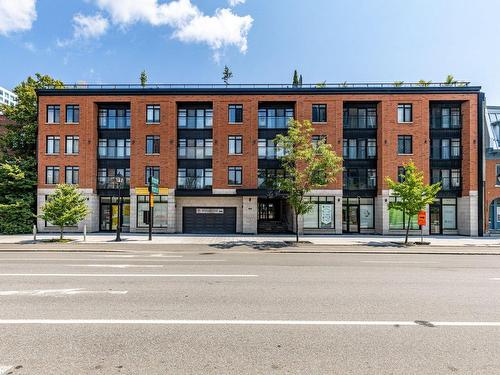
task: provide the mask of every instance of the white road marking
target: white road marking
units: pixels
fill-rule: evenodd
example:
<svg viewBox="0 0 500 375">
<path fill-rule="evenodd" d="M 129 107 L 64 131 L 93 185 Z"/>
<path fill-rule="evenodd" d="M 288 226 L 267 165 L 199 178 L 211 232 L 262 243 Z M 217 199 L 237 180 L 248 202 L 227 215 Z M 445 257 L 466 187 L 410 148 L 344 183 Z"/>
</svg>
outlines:
<svg viewBox="0 0 500 375">
<path fill-rule="evenodd" d="M 436 264 L 440 262 L 426 261 L 392 261 L 386 260 L 388 261 L 380 260 L 375 260 L 371 261 L 367 260 L 368 261 L 359 261 L 362 263 L 368 263 L 387 264 Z"/>
<path fill-rule="evenodd" d="M 103 257 L 114 258 L 128 258 L 147 257 L 153 257 L 153 255 L 148 255 L 150 256 L 142 255 L 99 255 Z M 171 258 L 181 258 L 184 256 L 178 255 L 159 255 L 160 257 Z M 154 256 L 158 256 L 156 255 L 154 255 Z"/>
<path fill-rule="evenodd" d="M 8 373 L 8 371 L 12 370 L 13 368 L 13 366 L 5 365 L 0 365 L 0 375 L 4 375 Z"/>
<path fill-rule="evenodd" d="M 111 262 L 118 261 L 121 259 L 95 258 L 0 258 L 0 263 L 3 261 L 20 261 L 24 262 L 39 261 L 66 261 L 64 262 L 73 261 L 88 261 Z M 154 258 L 152 259 L 130 259 L 130 261 L 137 262 L 223 262 L 227 260 L 215 259 L 168 259 Z"/>
<path fill-rule="evenodd" d="M 495 281 L 500 281 L 500 278 L 490 278 L 490 280 Z"/>
<path fill-rule="evenodd" d="M 78 274 L 66 273 L 1 273 L 0 276 L 39 277 L 55 277 L 59 276 L 66 277 L 161 277 L 179 277 L 222 278 L 226 277 L 243 278 L 247 278 L 258 277 L 258 275 L 248 274 L 120 274 L 116 274 L 82 273 Z"/>
<path fill-rule="evenodd" d="M 56 325 L 75 325 L 79 324 L 94 325 L 199 325 L 274 325 L 307 326 L 417 326 L 424 326 L 421 322 L 415 321 L 335 321 L 321 320 L 317 321 L 311 320 L 167 320 L 157 319 L 149 320 L 133 319 L 129 320 L 123 319 L 1 319 L 0 325 L 29 324 Z M 496 322 L 474 322 L 468 321 L 446 322 L 432 321 L 426 322 L 429 326 L 440 327 L 500 327 L 500 321 Z"/>
<path fill-rule="evenodd" d="M 89 294 L 117 294 L 121 295 L 129 293 L 127 291 L 96 291 L 86 290 L 82 288 L 77 288 L 73 289 L 60 289 L 38 290 L 10 291 L 0 291 L 0 296 L 62 296 L 66 295 Z"/>
<path fill-rule="evenodd" d="M 86 267 L 107 268 L 118 268 L 122 269 L 129 268 L 161 268 L 165 266 L 161 265 L 139 265 L 119 264 L 67 264 L 63 266 L 74 267 Z"/>
</svg>

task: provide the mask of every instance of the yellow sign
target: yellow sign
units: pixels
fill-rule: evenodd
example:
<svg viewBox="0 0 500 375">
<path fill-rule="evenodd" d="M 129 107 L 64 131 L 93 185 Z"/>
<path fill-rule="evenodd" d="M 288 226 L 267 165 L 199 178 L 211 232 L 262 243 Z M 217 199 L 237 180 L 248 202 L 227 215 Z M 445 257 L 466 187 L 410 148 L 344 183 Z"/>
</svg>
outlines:
<svg viewBox="0 0 500 375">
<path fill-rule="evenodd" d="M 147 187 L 136 187 L 135 190 L 136 195 L 149 195 L 149 192 Z M 169 195 L 169 188 L 159 188 L 159 194 L 157 195 Z"/>
</svg>

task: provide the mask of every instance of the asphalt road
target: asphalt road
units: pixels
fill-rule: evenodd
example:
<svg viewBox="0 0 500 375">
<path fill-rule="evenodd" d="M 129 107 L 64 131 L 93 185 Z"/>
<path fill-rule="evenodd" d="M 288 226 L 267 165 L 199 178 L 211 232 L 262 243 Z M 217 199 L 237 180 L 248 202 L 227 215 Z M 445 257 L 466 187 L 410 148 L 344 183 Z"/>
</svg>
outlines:
<svg viewBox="0 0 500 375">
<path fill-rule="evenodd" d="M 116 253 L 90 252 L 69 253 L 0 251 L 0 374 L 360 374 L 499 374 L 500 369 L 500 256 L 480 255 L 312 254 L 277 254 L 242 248 L 223 250 L 205 246 L 186 246 L 149 250 L 122 246 L 126 251 Z"/>
</svg>

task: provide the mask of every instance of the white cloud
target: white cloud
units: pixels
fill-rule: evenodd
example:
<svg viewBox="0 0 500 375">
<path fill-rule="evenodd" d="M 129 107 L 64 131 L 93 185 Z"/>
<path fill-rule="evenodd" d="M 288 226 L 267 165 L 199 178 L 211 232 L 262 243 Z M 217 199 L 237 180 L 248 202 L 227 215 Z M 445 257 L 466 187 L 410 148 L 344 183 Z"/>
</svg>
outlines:
<svg viewBox="0 0 500 375">
<path fill-rule="evenodd" d="M 142 22 L 155 26 L 169 26 L 173 28 L 173 37 L 183 42 L 189 43 L 194 42 L 207 44 L 214 52 L 215 57 L 219 56 L 221 49 L 231 46 L 237 47 L 244 54 L 248 48 L 247 38 L 254 19 L 249 15 L 241 16 L 233 13 L 231 9 L 217 9 L 212 16 L 205 14 L 189 0 L 174 0 L 167 2 L 161 2 L 157 0 L 94 0 L 100 10 L 108 13 L 113 24 L 123 27 L 130 26 L 135 23 Z M 246 0 L 230 0 L 230 4 L 242 4 Z"/>
<path fill-rule="evenodd" d="M 37 16 L 35 7 L 36 1 L 34 0 L 0 0 L 0 34 L 6 35 L 12 32 L 30 30 L 34 21 L 36 20 Z"/>
<path fill-rule="evenodd" d="M 87 16 L 80 14 L 78 14 L 73 17 L 74 38 L 79 38 L 86 39 L 97 38 L 104 34 L 107 30 L 109 23 L 107 19 L 103 17 L 99 14 L 92 16 Z"/>
<path fill-rule="evenodd" d="M 239 48 L 240 52 L 245 53 L 247 50 L 247 36 L 253 21 L 252 17 L 247 15 L 243 17 L 233 14 L 230 9 L 218 9 L 213 16 L 199 16 L 194 18 L 187 24 L 178 29 L 174 32 L 174 36 L 180 40 L 186 42 L 198 42 L 205 43 L 215 50 L 218 50 L 226 46 L 235 46 Z"/>
<path fill-rule="evenodd" d="M 240 4 L 243 4 L 247 1 L 245 0 L 228 0 L 228 3 L 230 7 L 234 7 Z"/>
</svg>

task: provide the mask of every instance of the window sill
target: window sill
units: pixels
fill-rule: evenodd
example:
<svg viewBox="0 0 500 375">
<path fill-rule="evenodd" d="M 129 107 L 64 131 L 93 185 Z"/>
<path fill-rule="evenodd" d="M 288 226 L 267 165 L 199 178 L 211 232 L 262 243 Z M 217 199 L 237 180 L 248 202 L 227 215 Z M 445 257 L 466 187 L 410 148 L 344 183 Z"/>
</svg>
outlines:
<svg viewBox="0 0 500 375">
<path fill-rule="evenodd" d="M 45 125 L 60 125 L 60 122 L 54 123 L 56 122 L 46 122 Z"/>
<path fill-rule="evenodd" d="M 401 156 L 412 156 L 415 154 L 411 153 L 407 154 L 408 153 L 399 153 L 396 155 Z"/>
<path fill-rule="evenodd" d="M 65 156 L 77 156 L 80 154 L 78 153 L 64 153 Z"/>
<path fill-rule="evenodd" d="M 410 125 L 414 123 L 413 121 L 405 122 L 399 122 L 398 120 L 398 124 L 401 124 L 406 125 L 404 124 L 409 125 Z"/>
<path fill-rule="evenodd" d="M 231 187 L 242 187 L 242 184 L 229 184 L 226 186 Z"/>
<path fill-rule="evenodd" d="M 160 125 L 160 122 L 146 122 L 146 125 Z"/>
<path fill-rule="evenodd" d="M 241 156 L 244 154 L 240 153 L 228 153 L 228 156 Z"/>
<path fill-rule="evenodd" d="M 158 156 L 161 154 L 159 153 L 145 153 L 146 156 Z"/>
<path fill-rule="evenodd" d="M 313 120 L 312 124 L 315 125 L 327 125 L 328 123 L 327 121 L 323 122 L 322 121 L 314 122 Z"/>
<path fill-rule="evenodd" d="M 66 122 L 63 124 L 70 125 L 77 125 L 80 123 L 78 122 Z"/>
<path fill-rule="evenodd" d="M 243 125 L 243 122 L 230 122 L 227 124 L 232 125 Z"/>
<path fill-rule="evenodd" d="M 58 156 L 61 154 L 57 153 L 47 153 L 44 155 L 49 156 Z"/>
</svg>

